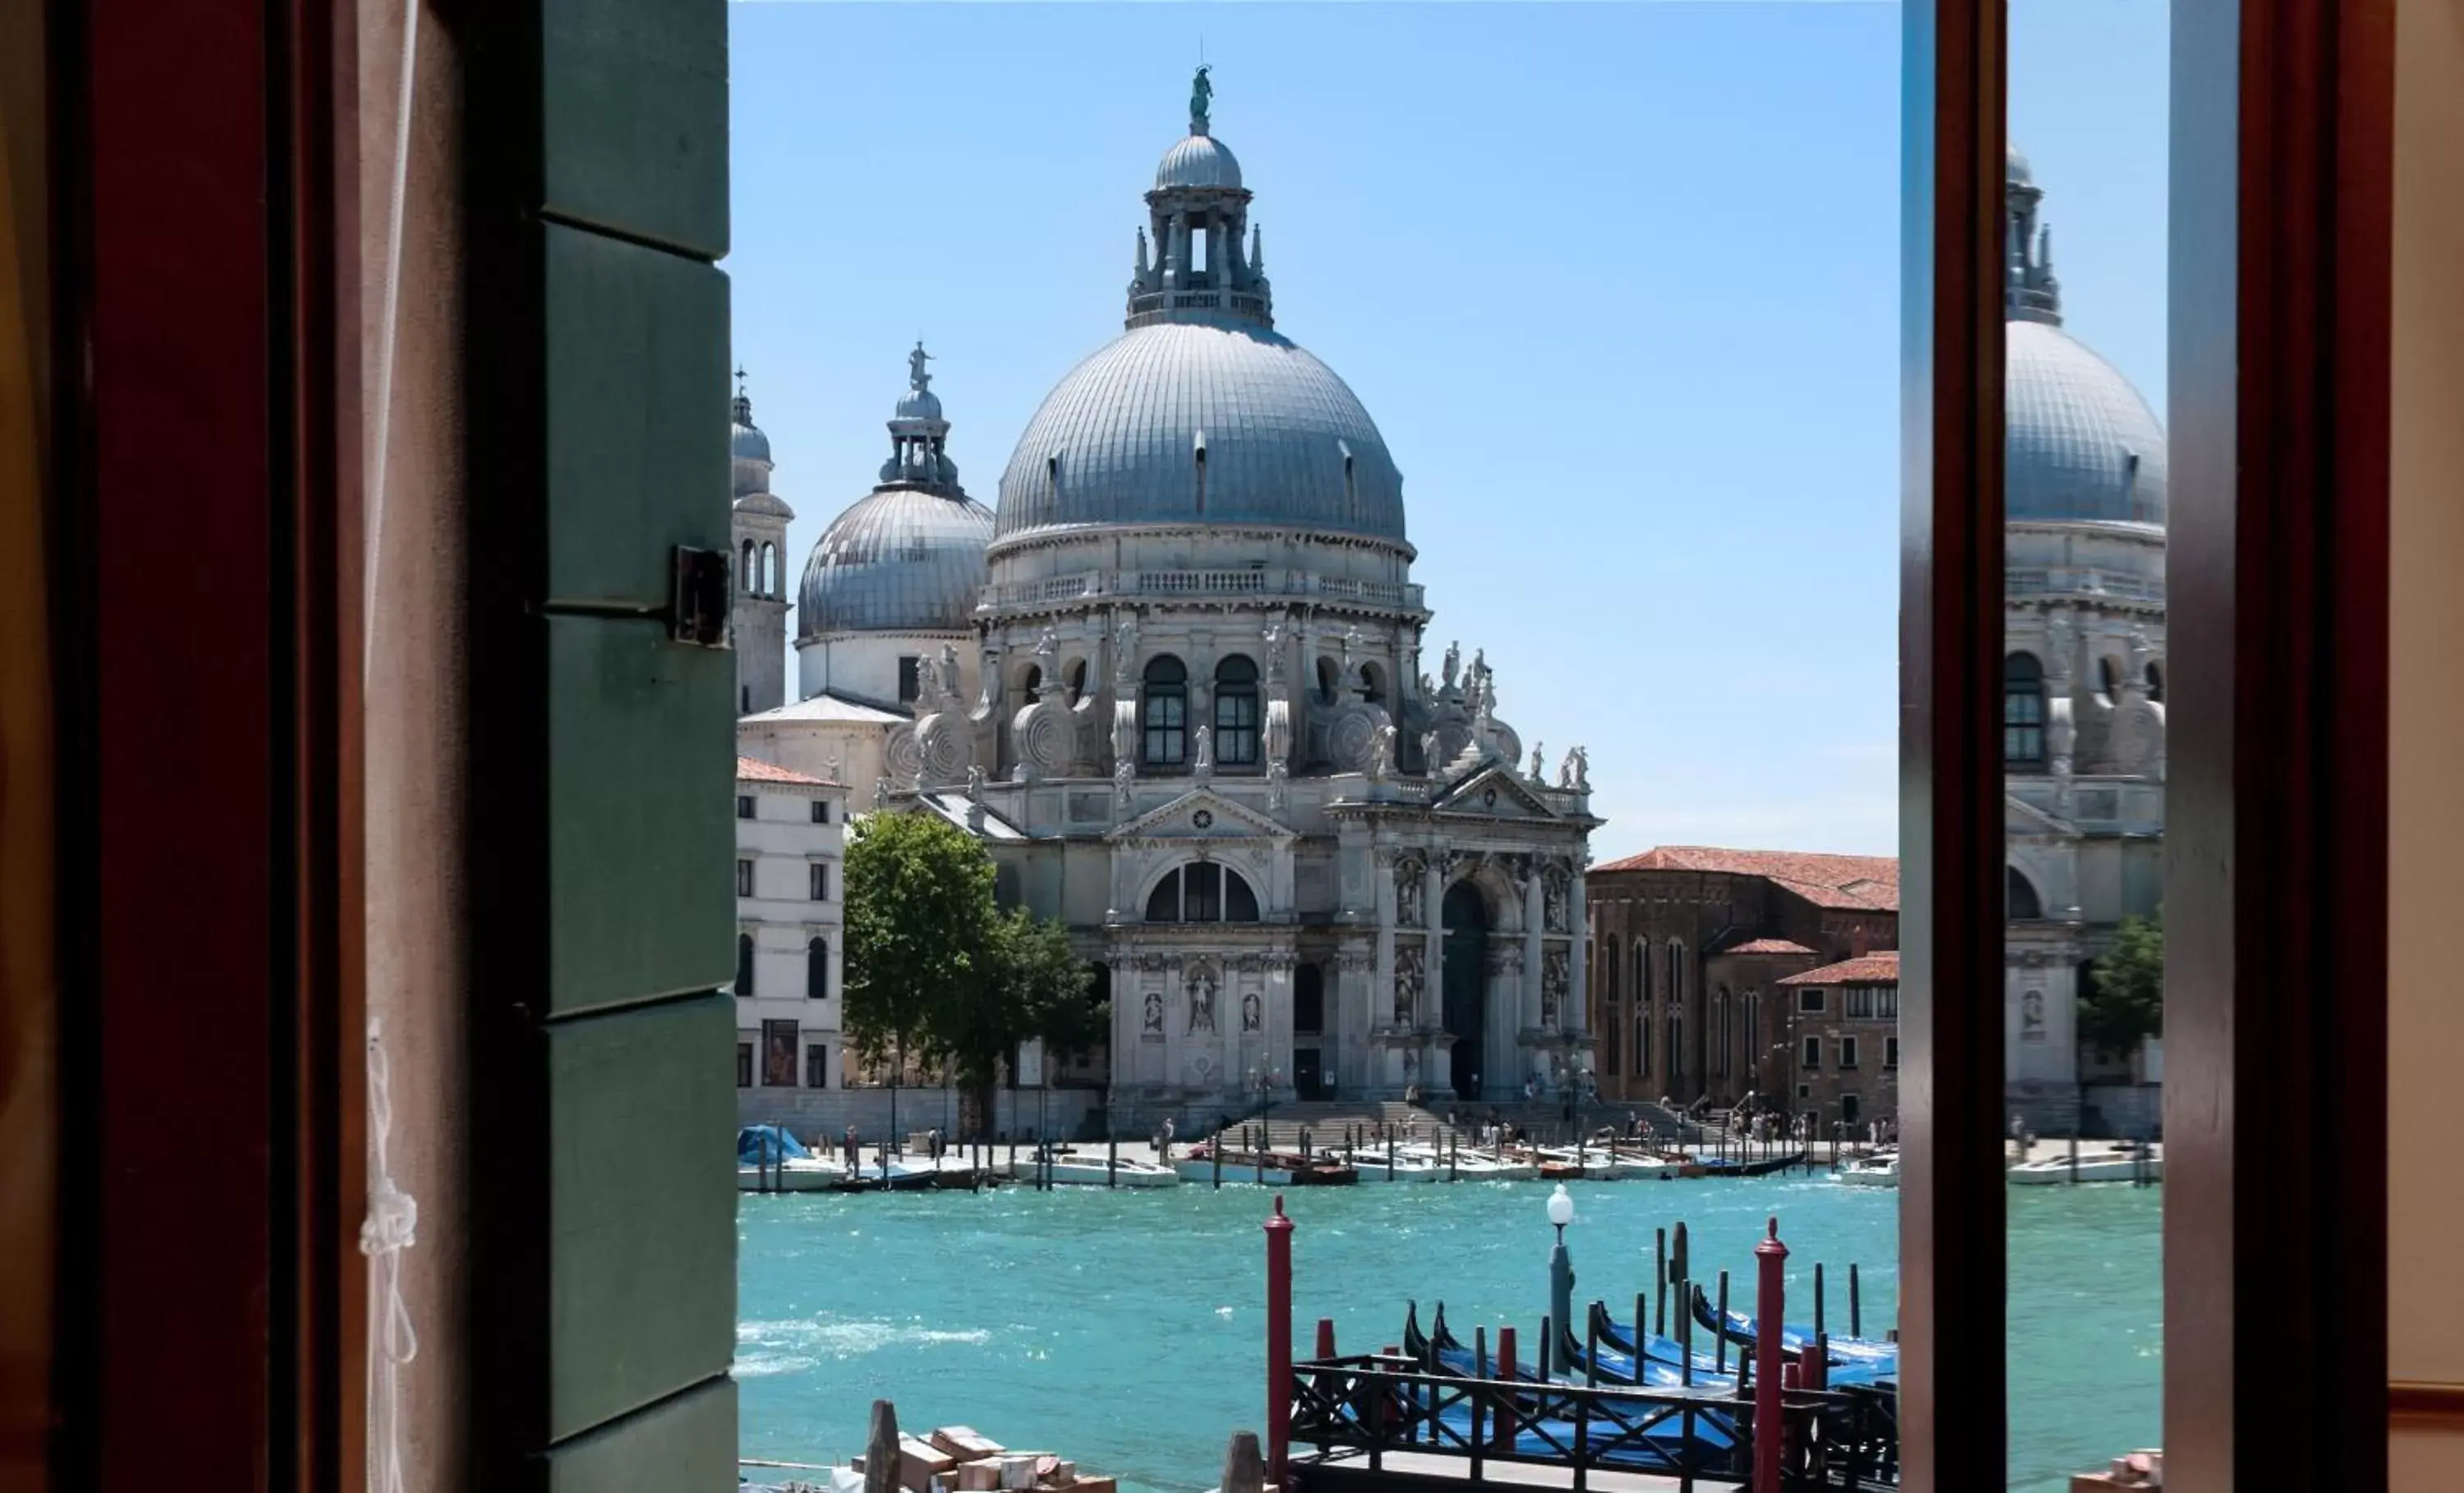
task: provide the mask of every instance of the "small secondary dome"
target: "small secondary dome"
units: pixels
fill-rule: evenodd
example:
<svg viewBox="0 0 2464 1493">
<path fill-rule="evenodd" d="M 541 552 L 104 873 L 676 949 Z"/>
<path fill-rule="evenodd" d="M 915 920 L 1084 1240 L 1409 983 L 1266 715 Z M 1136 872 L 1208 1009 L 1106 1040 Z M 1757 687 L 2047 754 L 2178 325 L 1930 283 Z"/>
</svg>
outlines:
<svg viewBox="0 0 2464 1493">
<path fill-rule="evenodd" d="M 919 343 L 910 356 L 911 386 L 889 424 L 893 451 L 874 491 L 835 518 L 810 551 L 800 588 L 798 634 L 801 641 L 845 631 L 963 631 L 969 627 L 987 576 L 984 551 L 994 530 L 994 513 L 967 497 L 946 450 L 948 427 L 924 367 L 931 357 Z"/>
</svg>

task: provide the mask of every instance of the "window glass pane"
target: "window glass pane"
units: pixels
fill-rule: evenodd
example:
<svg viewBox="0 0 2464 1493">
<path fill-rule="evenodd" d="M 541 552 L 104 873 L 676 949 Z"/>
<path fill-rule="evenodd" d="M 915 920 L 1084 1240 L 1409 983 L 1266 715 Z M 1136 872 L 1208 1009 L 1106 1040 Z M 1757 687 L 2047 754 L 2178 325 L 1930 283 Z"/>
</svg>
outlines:
<svg viewBox="0 0 2464 1493">
<path fill-rule="evenodd" d="M 1257 922 L 1261 913 L 1255 892 L 1247 882 L 1237 873 L 1227 870 L 1223 872 L 1225 884 L 1225 920 L 1233 922 Z"/>
<path fill-rule="evenodd" d="M 1217 864 L 1201 862 L 1185 867 L 1182 873 L 1184 891 L 1184 920 L 1191 922 L 1220 921 L 1222 917 L 1221 883 L 1223 871 Z"/>
<path fill-rule="evenodd" d="M 2003 729 L 2008 825 L 2002 1010 L 2007 1202 L 2010 1486 L 2045 1489 L 2162 1439 L 2162 1192 L 2140 1146 L 2161 1140 L 2161 934 L 2165 713 L 2159 683 L 2167 644 L 2168 4 L 2010 0 L 2009 149 L 2004 181 L 2006 493 Z"/>
<path fill-rule="evenodd" d="M 1166 875 L 1151 892 L 1146 911 L 1146 920 L 1152 922 L 1181 922 L 1181 873 L 1177 870 Z"/>
</svg>

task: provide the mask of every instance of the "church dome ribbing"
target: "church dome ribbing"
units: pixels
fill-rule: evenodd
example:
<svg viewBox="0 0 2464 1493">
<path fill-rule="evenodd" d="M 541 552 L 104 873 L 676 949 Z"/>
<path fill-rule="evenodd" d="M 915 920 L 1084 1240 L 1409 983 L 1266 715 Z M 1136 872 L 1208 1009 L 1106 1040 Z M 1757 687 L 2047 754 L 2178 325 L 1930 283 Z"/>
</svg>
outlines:
<svg viewBox="0 0 2464 1493">
<path fill-rule="evenodd" d="M 911 356 L 911 387 L 890 424 L 893 450 L 873 492 L 835 518 L 810 551 L 799 591 L 798 639 L 849 631 L 960 631 L 969 628 L 986 576 L 985 546 L 993 535 L 994 514 L 965 494 L 945 448 L 949 428 L 923 366 L 930 357 L 919 344 Z"/>
<path fill-rule="evenodd" d="M 1404 543 L 1401 477 L 1367 408 L 1328 366 L 1274 329 L 1261 234 L 1246 220 L 1250 198 L 1229 151 L 1212 139 L 1207 111 L 1213 89 L 1201 68 L 1191 99 L 1190 134 L 1167 152 L 1147 200 L 1156 258 L 1150 262 L 1148 232 L 1140 231 L 1124 335 L 1077 364 L 1045 398 L 1022 436 L 1000 483 L 999 538 L 1099 526 L 1200 523 L 1331 531 Z"/>
<path fill-rule="evenodd" d="M 2012 520 L 2126 522 L 2161 526 L 2167 521 L 2167 455 L 2164 432 L 2151 407 L 2118 368 L 2061 328 L 2060 285 L 2053 271 L 2050 229 L 2036 221 L 2043 191 L 2034 185 L 2026 158 L 2013 147 L 2006 157 L 2006 516 Z"/>
</svg>

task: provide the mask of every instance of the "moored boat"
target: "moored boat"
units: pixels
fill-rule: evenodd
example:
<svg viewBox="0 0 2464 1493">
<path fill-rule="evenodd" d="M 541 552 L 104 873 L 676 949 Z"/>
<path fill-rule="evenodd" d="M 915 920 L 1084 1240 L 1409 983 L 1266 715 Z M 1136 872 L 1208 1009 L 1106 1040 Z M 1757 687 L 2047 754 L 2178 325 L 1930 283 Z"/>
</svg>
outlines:
<svg viewBox="0 0 2464 1493">
<path fill-rule="evenodd" d="M 1044 1175 L 1053 1185 L 1080 1186 L 1157 1187 L 1177 1185 L 1184 1177 L 1177 1168 L 1145 1161 L 1084 1154 L 1064 1151 L 1053 1153 Z M 1039 1161 L 1028 1155 L 1010 1164 L 1010 1175 L 1018 1180 L 1033 1182 L 1039 1176 Z"/>
<path fill-rule="evenodd" d="M 2067 1153 L 2009 1167 L 2008 1179 L 2012 1184 L 2036 1186 L 2100 1182 L 2162 1181 L 2163 1156 L 2153 1148 L 2116 1148 L 2079 1156 L 2075 1169 Z"/>
<path fill-rule="evenodd" d="M 1216 1163 L 1218 1146 L 1212 1140 L 1196 1143 L 1172 1167 L 1183 1180 L 1250 1182 L 1272 1186 L 1352 1185 L 1359 1178 L 1355 1168 L 1339 1162 L 1284 1152 L 1221 1148 L 1220 1173 Z"/>
</svg>

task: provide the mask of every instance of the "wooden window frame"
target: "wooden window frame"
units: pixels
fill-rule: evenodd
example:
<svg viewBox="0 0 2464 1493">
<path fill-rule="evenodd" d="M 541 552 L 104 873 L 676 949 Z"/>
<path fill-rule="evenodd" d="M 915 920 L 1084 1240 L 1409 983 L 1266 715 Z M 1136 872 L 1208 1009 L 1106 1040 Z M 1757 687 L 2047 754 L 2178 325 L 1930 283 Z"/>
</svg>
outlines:
<svg viewBox="0 0 2464 1493">
<path fill-rule="evenodd" d="M 87 999 L 61 1005 L 61 1133 L 118 1157 L 109 1198 L 94 1167 L 63 1167 L 55 1379 L 56 1464 L 113 1493 L 209 1467 L 260 1468 L 271 1486 L 350 1486 L 358 1477 L 363 1405 L 360 775 L 359 38 L 351 7 L 93 7 L 47 6 L 53 165 L 53 549 L 60 966 L 93 970 Z M 2169 642 L 2168 941 L 2166 1419 L 2167 1465 L 2182 1485 L 2387 1486 L 2384 947 L 2325 933 L 2385 921 L 2388 251 L 2393 0 L 2177 0 L 2172 16 Z M 2006 35 L 2001 6 L 1905 0 L 1903 30 L 1903 929 L 1902 1444 L 1906 1493 L 2000 1484 L 2007 1460 L 2004 1355 L 1973 1349 L 2006 1333 L 2000 1001 L 1936 1000 L 1935 992 L 2001 988 L 2002 196 Z M 537 127 L 538 74 L 474 65 L 459 98 L 474 125 Z M 471 1426 L 473 1482 L 492 1486 L 538 1472 L 523 1429 L 485 1396 Z M 161 1062 L 103 1063 L 172 1021 L 201 982 L 231 1003 Z M 175 1154 L 135 1142 L 185 1126 L 211 1084 L 231 1123 Z M 185 937 L 147 892 L 165 873 L 215 891 Z M 551 1366 L 534 1342 L 483 1376 L 529 1401 Z M 505 244 L 479 236 L 463 252 L 471 284 L 506 284 Z M 179 714 L 186 773 L 155 772 L 164 710 Z M 473 959 L 521 958 L 514 929 L 495 923 Z M 471 1242 L 489 1269 L 492 1250 L 545 1247 L 501 1232 Z M 216 618 L 185 635 L 153 626 L 165 613 Z M 481 634 L 519 619 L 473 602 Z M 159 482 L 165 450 L 189 476 Z M 168 852 L 148 826 L 185 827 Z"/>
</svg>

